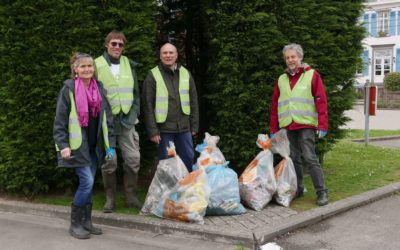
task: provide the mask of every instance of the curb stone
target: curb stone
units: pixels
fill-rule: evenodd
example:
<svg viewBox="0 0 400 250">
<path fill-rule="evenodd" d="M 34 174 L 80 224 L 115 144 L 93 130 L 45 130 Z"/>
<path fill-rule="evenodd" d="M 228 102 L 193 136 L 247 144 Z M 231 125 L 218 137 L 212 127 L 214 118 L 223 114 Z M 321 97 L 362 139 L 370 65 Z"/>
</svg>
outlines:
<svg viewBox="0 0 400 250">
<path fill-rule="evenodd" d="M 97 211 L 93 211 L 93 222 L 99 224 L 108 225 L 117 227 L 130 228 L 149 232 L 157 234 L 171 234 L 194 238 L 203 240 L 242 245 L 248 247 L 252 247 L 254 242 L 253 237 L 253 233 L 259 244 L 263 244 L 274 239 L 276 237 L 294 230 L 311 225 L 338 214 L 346 211 L 372 202 L 391 195 L 400 192 L 400 182 L 398 182 L 348 198 L 334 202 L 322 207 L 318 207 L 307 211 L 298 213 L 289 211 L 290 215 L 274 220 L 264 225 L 253 230 L 248 228 L 242 229 L 233 228 L 228 224 L 224 226 L 219 225 L 209 226 L 172 221 L 149 216 L 117 214 L 118 213 L 106 214 Z M 20 201 L 8 200 L 0 198 L 0 211 L 25 213 L 30 214 L 51 217 L 56 217 L 68 220 L 70 215 L 70 208 L 65 206 L 38 204 Z M 237 220 L 243 223 L 247 223 L 242 219 L 248 217 L 242 216 L 230 216 L 229 220 Z M 274 207 L 275 211 L 280 207 Z M 216 216 L 212 218 L 224 218 Z"/>
</svg>

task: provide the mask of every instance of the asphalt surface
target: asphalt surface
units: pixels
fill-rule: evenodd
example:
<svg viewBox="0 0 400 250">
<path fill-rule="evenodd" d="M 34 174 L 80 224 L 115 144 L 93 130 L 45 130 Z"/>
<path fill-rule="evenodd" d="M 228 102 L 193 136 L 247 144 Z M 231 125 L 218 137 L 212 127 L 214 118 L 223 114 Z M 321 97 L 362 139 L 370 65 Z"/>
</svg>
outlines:
<svg viewBox="0 0 400 250">
<path fill-rule="evenodd" d="M 319 207 L 303 212 L 298 213 L 292 209 L 269 203 L 266 208 L 259 212 L 248 209 L 246 214 L 237 216 L 206 216 L 204 225 L 180 222 L 157 218 L 152 216 L 113 214 L 106 214 L 94 211 L 93 216 L 94 223 L 133 229 L 162 234 L 170 234 L 202 240 L 241 245 L 252 248 L 254 243 L 254 236 L 260 245 L 270 241 L 278 236 L 305 226 L 311 225 L 348 210 L 354 208 L 367 204 L 400 191 L 400 183 L 396 183 L 335 202 L 329 204 L 323 207 Z M 0 199 L 0 211 L 17 212 L 61 218 L 69 221 L 70 211 L 69 207 L 29 203 L 25 202 L 10 200 Z M 390 115 L 384 115 L 378 109 L 376 117 L 380 122 L 370 127 L 370 129 L 400 129 L 400 110 L 390 112 Z M 349 128 L 359 129 L 363 129 L 362 124 L 366 123 L 359 116 L 358 107 L 355 107 L 352 122 L 348 124 Z M 400 144 L 400 138 L 396 137 L 389 140 L 375 140 L 374 143 L 381 146 L 386 146 L 398 148 Z M 391 126 L 387 126 L 390 122 Z"/>
</svg>

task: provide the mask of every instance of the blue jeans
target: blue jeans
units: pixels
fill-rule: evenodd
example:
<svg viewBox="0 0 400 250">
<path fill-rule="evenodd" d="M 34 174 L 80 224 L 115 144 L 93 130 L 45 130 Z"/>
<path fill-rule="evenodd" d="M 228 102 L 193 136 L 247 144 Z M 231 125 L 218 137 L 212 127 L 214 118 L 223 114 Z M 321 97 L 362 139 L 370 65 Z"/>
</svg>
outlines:
<svg viewBox="0 0 400 250">
<path fill-rule="evenodd" d="M 189 172 L 193 171 L 192 170 L 193 163 L 194 157 L 194 152 L 192 136 L 191 132 L 185 132 L 181 133 L 160 133 L 161 140 L 158 146 L 158 159 L 161 160 L 169 158 L 167 152 L 167 147 L 169 147 L 169 141 L 172 141 L 175 145 L 176 151 L 179 156 L 182 160 Z"/>
<path fill-rule="evenodd" d="M 324 175 L 315 151 L 315 130 L 310 128 L 311 129 L 301 129 L 297 130 L 287 131 L 287 135 L 290 142 L 290 156 L 294 164 L 295 169 L 297 177 L 297 182 L 298 188 L 297 188 L 300 192 L 304 190 L 302 157 L 302 155 L 309 168 L 310 175 L 313 183 L 314 188 L 317 193 L 322 191 L 325 192 L 327 191 L 324 181 Z"/>
<path fill-rule="evenodd" d="M 73 205 L 78 206 L 84 206 L 88 204 L 92 203 L 92 191 L 96 172 L 98 163 L 98 159 L 95 152 L 90 154 L 91 158 L 91 166 L 87 166 L 77 167 L 75 168 L 75 172 L 79 179 L 79 185 L 76 191 L 73 201 Z"/>
</svg>

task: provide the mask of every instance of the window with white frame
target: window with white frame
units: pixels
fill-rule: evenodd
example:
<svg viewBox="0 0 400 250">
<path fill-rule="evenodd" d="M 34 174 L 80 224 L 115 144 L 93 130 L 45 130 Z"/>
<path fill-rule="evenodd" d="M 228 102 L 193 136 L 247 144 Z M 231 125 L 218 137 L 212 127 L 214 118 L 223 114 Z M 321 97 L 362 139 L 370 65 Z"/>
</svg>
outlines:
<svg viewBox="0 0 400 250">
<path fill-rule="evenodd" d="M 386 36 L 389 32 L 389 26 L 388 17 L 389 13 L 386 11 L 384 12 L 378 12 L 378 36 Z"/>
</svg>

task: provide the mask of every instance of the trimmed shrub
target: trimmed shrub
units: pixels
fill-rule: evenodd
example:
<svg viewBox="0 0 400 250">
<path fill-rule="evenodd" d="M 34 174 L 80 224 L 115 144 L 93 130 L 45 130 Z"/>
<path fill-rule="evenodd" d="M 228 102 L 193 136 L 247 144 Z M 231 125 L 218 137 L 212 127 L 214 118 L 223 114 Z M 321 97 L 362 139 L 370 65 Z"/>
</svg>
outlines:
<svg viewBox="0 0 400 250">
<path fill-rule="evenodd" d="M 399 91 L 400 89 L 400 72 L 392 72 L 387 74 L 386 74 L 384 78 L 384 87 L 389 90 L 394 91 Z"/>
</svg>

